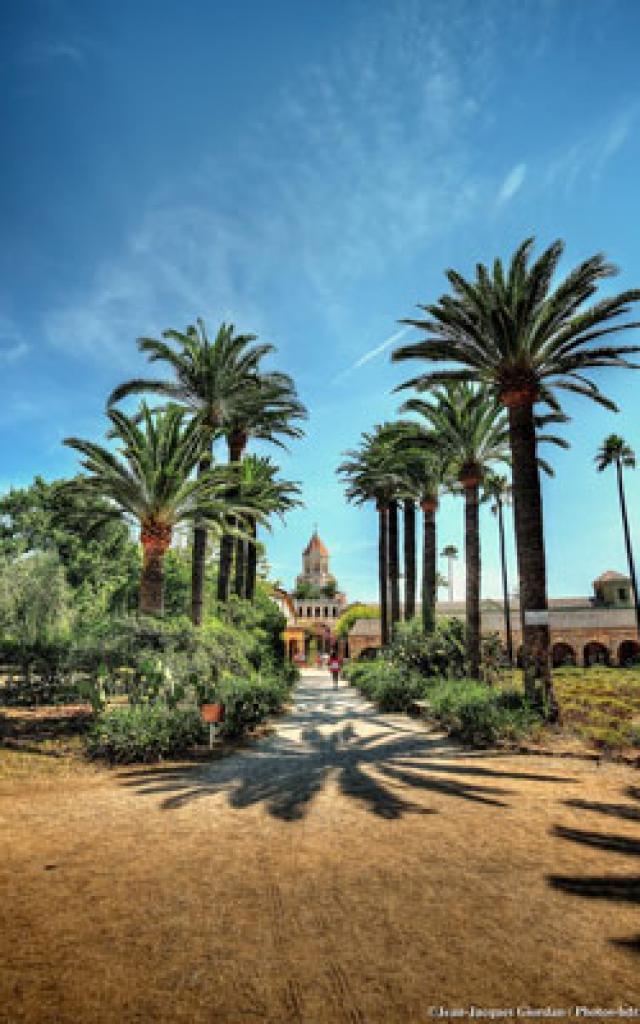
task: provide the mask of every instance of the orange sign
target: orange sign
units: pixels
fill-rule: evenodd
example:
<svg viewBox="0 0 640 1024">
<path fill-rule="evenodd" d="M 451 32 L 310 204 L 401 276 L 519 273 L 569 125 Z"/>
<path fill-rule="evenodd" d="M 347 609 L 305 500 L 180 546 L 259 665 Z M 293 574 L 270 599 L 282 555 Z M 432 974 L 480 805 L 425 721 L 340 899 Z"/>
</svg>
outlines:
<svg viewBox="0 0 640 1024">
<path fill-rule="evenodd" d="M 201 713 L 203 722 L 211 724 L 223 722 L 225 717 L 225 708 L 223 704 L 217 703 L 205 704 L 201 706 Z"/>
</svg>

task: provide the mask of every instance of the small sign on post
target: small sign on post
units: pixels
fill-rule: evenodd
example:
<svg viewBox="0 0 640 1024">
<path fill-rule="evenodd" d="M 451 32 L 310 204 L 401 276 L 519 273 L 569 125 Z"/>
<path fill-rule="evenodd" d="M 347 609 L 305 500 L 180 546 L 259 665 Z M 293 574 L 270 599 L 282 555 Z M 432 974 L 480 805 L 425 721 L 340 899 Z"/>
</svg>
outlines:
<svg viewBox="0 0 640 1024">
<path fill-rule="evenodd" d="M 220 725 L 224 722 L 225 716 L 225 706 L 220 703 L 213 703 L 211 704 L 202 704 L 201 709 L 202 722 L 209 725 L 209 748 L 213 750 L 214 741 L 217 740 L 217 731 Z"/>
<path fill-rule="evenodd" d="M 532 626 L 541 626 L 549 624 L 549 612 L 546 610 L 526 610 L 524 614 L 525 625 Z"/>
</svg>

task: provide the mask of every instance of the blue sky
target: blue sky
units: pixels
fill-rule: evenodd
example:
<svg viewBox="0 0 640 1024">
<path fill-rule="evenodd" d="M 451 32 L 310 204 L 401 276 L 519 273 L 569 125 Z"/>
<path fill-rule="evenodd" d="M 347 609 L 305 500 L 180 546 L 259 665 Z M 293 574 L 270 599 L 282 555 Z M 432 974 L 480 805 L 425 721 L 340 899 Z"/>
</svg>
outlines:
<svg viewBox="0 0 640 1024">
<path fill-rule="evenodd" d="M 144 368 L 134 339 L 204 317 L 212 332 L 223 318 L 278 345 L 272 365 L 292 373 L 310 410 L 307 438 L 280 460 L 285 476 L 301 481 L 307 506 L 275 528 L 268 547 L 274 575 L 291 585 L 314 521 L 332 553 L 332 568 L 351 598 L 374 598 L 376 591 L 376 512 L 347 507 L 334 471 L 344 450 L 357 444 L 361 431 L 393 416 L 398 404 L 390 389 L 415 371 L 413 364 L 390 365 L 388 340 L 399 330 L 397 321 L 444 291 L 444 267 L 470 272 L 477 260 L 508 255 L 521 238 L 534 233 L 542 244 L 565 238 L 564 269 L 600 249 L 622 268 L 614 287 L 640 286 L 638 211 L 640 92 L 637 75 L 640 5 L 633 0 L 470 0 L 377 0 L 271 1 L 163 0 L 4 0 L 0 13 L 0 118 L 4 151 L 0 166 L 0 370 L 4 384 L 0 415 L 0 489 L 73 473 L 75 456 L 60 445 L 64 435 L 102 436 L 104 397 L 118 381 Z M 640 449 L 636 374 L 604 371 L 597 379 L 623 410 L 617 417 L 581 400 L 568 400 L 570 452 L 551 455 L 558 475 L 543 486 L 551 595 L 588 593 L 592 579 L 606 568 L 625 569 L 613 475 L 597 476 L 592 457 L 603 437 L 614 430 Z M 497 543 L 492 515 L 483 512 L 484 593 L 498 595 Z M 462 546 L 462 504 L 447 497 L 439 518 L 439 541 Z M 636 543 L 640 543 L 640 481 L 630 472 L 627 487 Z M 462 594 L 462 565 L 455 585 Z"/>
</svg>

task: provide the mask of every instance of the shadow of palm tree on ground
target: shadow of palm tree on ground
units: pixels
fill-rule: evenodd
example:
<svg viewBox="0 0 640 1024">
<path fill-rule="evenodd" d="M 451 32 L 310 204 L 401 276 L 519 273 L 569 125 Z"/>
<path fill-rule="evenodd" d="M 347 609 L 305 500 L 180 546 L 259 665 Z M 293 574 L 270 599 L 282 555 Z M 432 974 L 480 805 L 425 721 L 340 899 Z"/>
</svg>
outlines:
<svg viewBox="0 0 640 1024">
<path fill-rule="evenodd" d="M 636 904 L 640 904 L 640 875 L 627 876 L 608 875 L 585 877 L 574 877 L 551 875 L 546 878 L 553 889 L 590 899 L 595 899 Z M 585 831 L 556 825 L 551 833 L 559 838 L 600 850 L 627 856 L 640 857 L 640 840 L 622 835 L 613 835 L 605 832 Z M 597 813 L 623 821 L 640 821 L 640 808 L 628 803 L 611 804 L 572 799 L 565 801 L 565 805 Z M 640 953 L 640 935 L 627 939 L 610 939 L 613 944 Z M 624 794 L 631 799 L 640 801 L 640 788 L 628 787 Z"/>
<path fill-rule="evenodd" d="M 573 782 L 569 778 L 498 770 L 460 761 L 471 758 L 440 735 L 430 735 L 421 727 L 412 726 L 410 720 L 382 716 L 371 706 L 362 701 L 354 691 L 342 690 L 331 703 L 323 686 L 315 695 L 306 687 L 297 693 L 293 712 L 282 721 L 279 733 L 231 756 L 203 766 L 129 771 L 120 776 L 124 784 L 146 794 L 165 794 L 161 807 L 174 810 L 196 800 L 223 793 L 236 810 L 262 803 L 271 815 L 285 821 L 300 820 L 331 778 L 335 780 L 341 792 L 381 818 L 396 819 L 407 813 L 426 814 L 435 812 L 413 798 L 432 792 L 501 808 L 508 805 L 503 798 L 513 792 L 500 786 L 502 779 L 550 782 Z M 373 730 L 359 735 L 357 725 Z M 341 725 L 332 731 L 322 731 L 320 727 Z"/>
</svg>

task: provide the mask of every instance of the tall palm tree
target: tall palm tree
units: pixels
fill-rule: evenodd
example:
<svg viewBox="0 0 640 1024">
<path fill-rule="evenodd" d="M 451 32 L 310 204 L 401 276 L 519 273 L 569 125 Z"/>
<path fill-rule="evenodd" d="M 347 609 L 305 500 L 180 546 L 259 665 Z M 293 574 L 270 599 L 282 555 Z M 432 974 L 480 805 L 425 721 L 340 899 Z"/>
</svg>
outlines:
<svg viewBox="0 0 640 1024">
<path fill-rule="evenodd" d="M 203 432 L 203 446 L 198 471 L 203 475 L 211 465 L 213 444 L 226 428 L 236 421 L 239 410 L 247 410 L 247 393 L 254 395 L 272 379 L 276 388 L 283 375 L 261 373 L 261 360 L 275 349 L 270 343 L 256 343 L 256 336 L 251 334 L 236 334 L 233 325 L 222 323 L 213 342 L 209 339 L 203 319 L 199 319 L 183 332 L 171 329 L 163 332 L 162 339 L 143 337 L 138 340 L 138 350 L 147 354 L 149 361 L 167 363 L 173 372 L 173 379 L 137 378 L 127 380 L 114 389 L 108 400 L 108 407 L 132 394 L 146 393 L 155 394 L 181 404 L 198 420 Z M 202 622 L 207 538 L 206 519 L 195 524 L 192 563 L 192 619 L 197 626 Z"/>
<path fill-rule="evenodd" d="M 360 449 L 345 452 L 347 459 L 338 468 L 337 473 L 345 479 L 347 499 L 359 505 L 371 500 L 375 501 L 379 522 L 378 549 L 378 569 L 380 602 L 381 640 L 384 647 L 390 641 L 389 584 L 394 575 L 394 560 L 396 581 L 398 576 L 397 561 L 397 544 L 395 555 L 389 548 L 388 514 L 390 505 L 397 497 L 402 485 L 393 429 L 396 425 L 386 424 L 375 428 L 373 433 L 363 433 Z"/>
<path fill-rule="evenodd" d="M 434 449 L 446 453 L 457 482 L 465 496 L 466 626 L 467 662 L 472 678 L 480 678 L 480 649 L 481 643 L 480 620 L 481 564 L 479 523 L 479 490 L 487 470 L 495 463 L 508 461 L 508 429 L 505 415 L 487 390 L 462 382 L 451 382 L 434 390 L 428 401 L 422 398 L 409 399 L 402 407 L 402 411 L 419 413 L 431 427 L 431 443 Z"/>
<path fill-rule="evenodd" d="M 618 272 L 600 253 L 584 261 L 555 286 L 551 285 L 565 246 L 557 240 L 534 261 L 530 258 L 534 240 L 528 238 L 516 249 L 506 273 L 500 260 L 495 260 L 492 270 L 479 263 L 471 281 L 451 269 L 446 273 L 453 292 L 443 296 L 434 304 L 422 306 L 426 317 L 404 321 L 424 331 L 427 337 L 416 343 L 399 347 L 392 355 L 393 360 L 418 359 L 458 366 L 434 369 L 403 385 L 427 387 L 453 380 L 478 382 L 488 386 L 507 411 L 512 462 L 515 525 L 524 629 L 525 686 L 529 696 L 541 696 L 550 714 L 554 713 L 550 666 L 548 625 L 528 623 L 526 612 L 547 610 L 546 572 L 541 492 L 537 455 L 535 407 L 541 401 L 558 411 L 558 388 L 587 397 L 611 409 L 616 407 L 584 373 L 590 370 L 608 366 L 635 367 L 626 357 L 640 350 L 638 346 L 600 343 L 604 337 L 639 325 L 619 322 L 640 297 L 639 289 L 627 290 L 588 305 L 600 282 Z M 536 694 L 536 679 L 542 682 L 542 694 Z"/>
<path fill-rule="evenodd" d="M 223 432 L 227 440 L 230 462 L 241 462 L 250 439 L 266 441 L 282 448 L 286 447 L 279 437 L 300 438 L 304 432 L 294 421 L 307 418 L 307 408 L 299 401 L 292 377 L 283 373 L 259 374 L 252 385 L 246 388 L 240 401 L 224 427 Z M 243 570 L 248 559 L 247 542 L 227 531 L 221 540 L 218 580 L 218 599 L 225 602 L 228 598 L 234 550 L 236 559 L 235 591 L 240 597 L 244 588 Z"/>
<path fill-rule="evenodd" d="M 403 469 L 403 476 L 413 499 L 419 502 L 422 513 L 422 563 L 421 606 L 424 633 L 431 633 L 435 628 L 435 615 L 438 579 L 437 566 L 436 515 L 439 503 L 439 491 L 446 478 L 446 461 L 441 454 L 434 453 L 435 441 L 431 432 L 415 423 L 406 421 L 399 444 L 399 456 Z M 409 573 L 405 557 L 405 574 Z"/>
<path fill-rule="evenodd" d="M 600 473 L 610 466 L 615 464 L 616 470 L 619 500 L 629 571 L 633 588 L 637 631 L 640 637 L 640 607 L 634 558 L 629 526 L 623 476 L 623 468 L 636 469 L 636 459 L 634 451 L 620 436 L 612 434 L 605 439 L 597 453 L 595 460 L 597 469 Z"/>
<path fill-rule="evenodd" d="M 416 566 L 416 506 L 414 496 L 403 497 L 403 545 L 404 567 L 404 619 L 409 622 L 416 614 L 416 581 L 417 577 Z"/>
<path fill-rule="evenodd" d="M 485 479 L 484 490 L 487 499 L 493 502 L 492 511 L 497 517 L 499 532 L 499 541 L 503 595 L 506 647 L 509 664 L 513 666 L 513 646 L 510 611 L 504 524 L 504 506 L 510 503 L 511 485 L 506 477 L 498 474 L 491 474 Z"/>
<path fill-rule="evenodd" d="M 110 434 L 120 445 L 118 455 L 94 442 L 70 437 L 63 442 L 83 455 L 82 466 L 89 473 L 69 482 L 69 486 L 91 500 L 92 496 L 108 499 L 112 506 L 100 513 L 102 518 L 130 519 L 139 526 L 144 555 L 140 592 L 140 611 L 145 614 L 162 615 L 164 605 L 164 558 L 171 542 L 173 529 L 180 523 L 202 519 L 207 525 L 219 528 L 231 508 L 239 514 L 262 515 L 253 503 L 232 505 L 228 495 L 233 482 L 228 467 L 211 468 L 194 479 L 189 478 L 202 457 L 202 428 L 199 420 L 193 419 L 185 425 L 185 412 L 175 405 L 153 412 L 143 404 L 139 416 L 130 418 L 115 408 L 108 413 L 112 426 Z"/>
<path fill-rule="evenodd" d="M 239 466 L 237 490 L 240 501 L 244 504 L 257 504 L 263 512 L 266 526 L 271 515 L 279 515 L 282 519 L 287 511 L 303 504 L 300 498 L 300 488 L 297 483 L 278 479 L 276 475 L 280 469 L 267 458 L 252 455 L 245 458 Z M 241 597 L 253 599 L 255 592 L 257 568 L 257 524 L 255 516 L 247 516 L 244 524 L 249 536 L 248 543 L 241 537 L 236 538 L 238 542 L 236 566 L 236 593 Z"/>
</svg>

